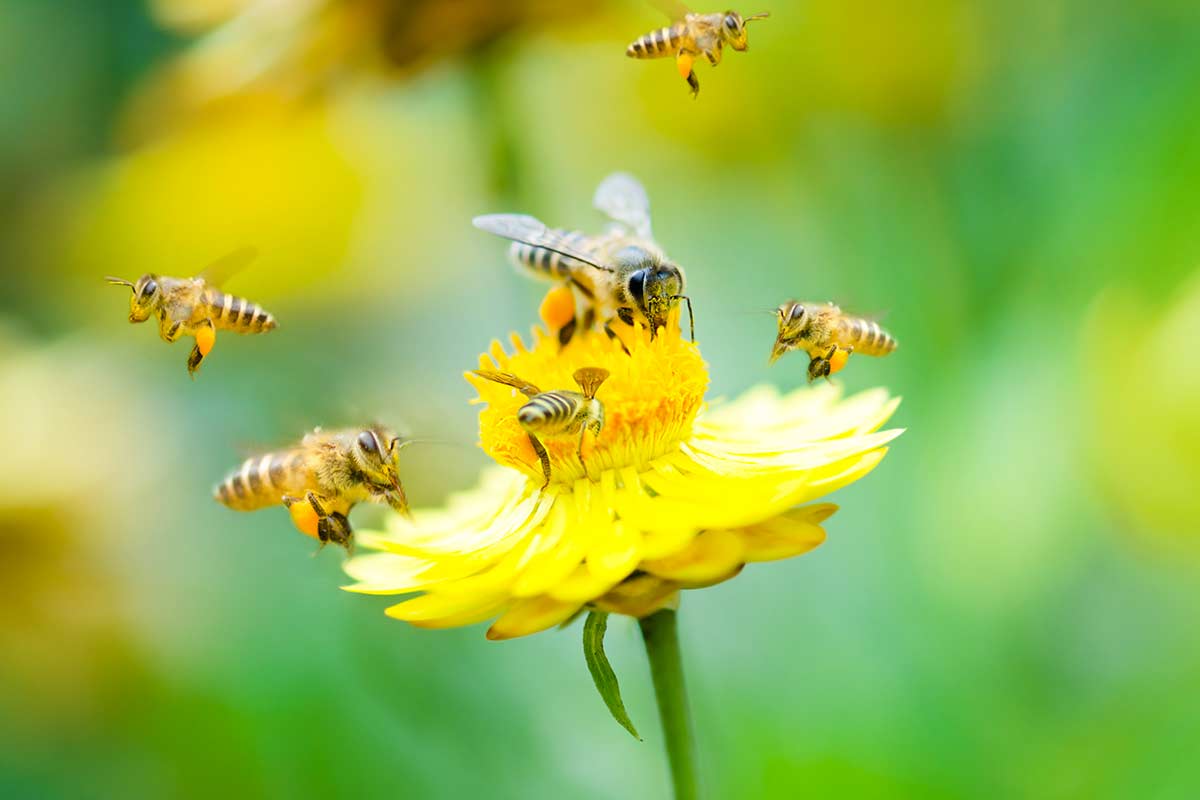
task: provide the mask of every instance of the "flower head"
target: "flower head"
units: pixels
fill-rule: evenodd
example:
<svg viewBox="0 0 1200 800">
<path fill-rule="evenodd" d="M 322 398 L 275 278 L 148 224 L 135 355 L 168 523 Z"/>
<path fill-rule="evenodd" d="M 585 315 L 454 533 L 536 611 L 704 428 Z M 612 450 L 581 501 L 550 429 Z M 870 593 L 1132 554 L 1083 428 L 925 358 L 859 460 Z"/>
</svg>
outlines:
<svg viewBox="0 0 1200 800">
<path fill-rule="evenodd" d="M 735 576 L 746 563 L 786 558 L 809 551 L 825 539 L 821 523 L 837 509 L 829 503 L 802 506 L 866 474 L 884 457 L 886 443 L 900 431 L 878 431 L 899 403 L 879 389 L 841 400 L 838 388 L 828 385 L 782 395 L 771 387 L 756 388 L 732 403 L 704 409 L 708 372 L 696 345 L 682 340 L 675 324 L 652 340 L 639 329 L 624 344 L 595 331 L 577 335 L 566 348 L 538 329 L 530 347 L 514 335 L 510 353 L 497 341 L 480 360 L 481 369 L 514 374 L 541 391 L 573 390 L 572 373 L 587 366 L 611 373 L 596 395 L 605 408 L 605 426 L 579 457 L 579 435 L 545 438 L 552 478 L 545 488 L 539 458 L 517 413 L 529 397 L 513 388 L 472 374 L 466 376 L 479 393 L 481 446 L 501 467 L 487 470 L 477 488 L 452 496 L 444 509 L 417 510 L 412 519 L 392 518 L 386 531 L 360 534 L 360 544 L 377 551 L 350 559 L 345 569 L 358 582 L 346 588 L 368 594 L 416 594 L 387 609 L 389 615 L 425 628 L 451 627 L 496 618 L 487 635 L 495 640 L 525 635 L 565 622 L 586 607 L 643 617 L 675 601 L 679 590 L 707 586 Z"/>
</svg>

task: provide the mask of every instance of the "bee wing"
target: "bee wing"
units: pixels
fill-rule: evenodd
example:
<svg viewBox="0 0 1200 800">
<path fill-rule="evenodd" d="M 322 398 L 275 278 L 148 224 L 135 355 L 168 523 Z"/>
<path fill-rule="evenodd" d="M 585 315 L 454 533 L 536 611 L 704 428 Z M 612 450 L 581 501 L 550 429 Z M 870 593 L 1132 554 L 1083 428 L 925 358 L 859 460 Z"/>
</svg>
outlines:
<svg viewBox="0 0 1200 800">
<path fill-rule="evenodd" d="M 608 176 L 597 187 L 593 200 L 594 207 L 611 218 L 625 225 L 641 238 L 651 238 L 650 206 L 648 196 L 642 184 L 630 174 L 618 172 Z"/>
<path fill-rule="evenodd" d="M 211 286 L 219 287 L 243 269 L 258 256 L 257 248 L 250 246 L 245 246 L 225 255 L 206 266 L 198 276 Z"/>
<path fill-rule="evenodd" d="M 649 0 L 650 4 L 656 7 L 665 14 L 673 21 L 680 21 L 684 19 L 688 13 L 692 13 L 690 8 L 680 0 Z"/>
<path fill-rule="evenodd" d="M 541 393 L 540 389 L 536 386 L 510 373 L 487 370 L 476 370 L 472 373 L 488 380 L 489 380 L 516 388 L 528 397 L 532 397 Z"/>
<path fill-rule="evenodd" d="M 482 230 L 511 240 L 552 251 L 602 270 L 612 272 L 613 268 L 597 262 L 594 256 L 582 252 L 567 244 L 563 237 L 550 229 L 543 223 L 532 216 L 516 214 L 494 214 L 475 217 L 472 225 Z"/>
</svg>

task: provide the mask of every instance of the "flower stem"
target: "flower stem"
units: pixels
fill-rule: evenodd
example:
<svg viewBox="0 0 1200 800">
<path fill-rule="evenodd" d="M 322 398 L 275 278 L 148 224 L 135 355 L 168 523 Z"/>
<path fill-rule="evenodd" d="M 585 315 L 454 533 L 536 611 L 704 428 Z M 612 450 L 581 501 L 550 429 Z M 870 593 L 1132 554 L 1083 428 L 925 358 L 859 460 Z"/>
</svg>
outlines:
<svg viewBox="0 0 1200 800">
<path fill-rule="evenodd" d="M 694 733 L 687 697 L 677 630 L 677 616 L 675 610 L 665 609 L 639 620 L 646 648 L 669 760 L 675 800 L 696 800 L 699 796 L 696 766 Z"/>
</svg>

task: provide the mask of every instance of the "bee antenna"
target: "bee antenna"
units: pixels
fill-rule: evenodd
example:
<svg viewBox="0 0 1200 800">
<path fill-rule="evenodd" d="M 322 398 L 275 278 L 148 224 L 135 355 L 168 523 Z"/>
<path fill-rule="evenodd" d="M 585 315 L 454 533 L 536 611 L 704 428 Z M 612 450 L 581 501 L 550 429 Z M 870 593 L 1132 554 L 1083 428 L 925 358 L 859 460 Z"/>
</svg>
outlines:
<svg viewBox="0 0 1200 800">
<path fill-rule="evenodd" d="M 412 444 L 428 444 L 458 446 L 467 446 L 464 442 L 448 439 L 422 438 L 405 438 L 397 437 L 400 442 L 399 446 L 402 448 Z"/>
<path fill-rule="evenodd" d="M 684 295 L 678 295 L 671 298 L 673 300 L 677 300 L 681 299 L 686 301 L 689 315 L 689 325 L 691 342 L 695 343 L 694 326 L 694 319 L 692 305 L 690 298 Z"/>
<path fill-rule="evenodd" d="M 110 284 L 115 285 L 127 286 L 132 289 L 136 287 L 134 283 L 124 279 L 110 276 L 106 276 L 105 280 Z"/>
<path fill-rule="evenodd" d="M 744 22 L 754 21 L 767 18 L 770 16 L 770 12 L 761 12 L 744 18 Z"/>
</svg>

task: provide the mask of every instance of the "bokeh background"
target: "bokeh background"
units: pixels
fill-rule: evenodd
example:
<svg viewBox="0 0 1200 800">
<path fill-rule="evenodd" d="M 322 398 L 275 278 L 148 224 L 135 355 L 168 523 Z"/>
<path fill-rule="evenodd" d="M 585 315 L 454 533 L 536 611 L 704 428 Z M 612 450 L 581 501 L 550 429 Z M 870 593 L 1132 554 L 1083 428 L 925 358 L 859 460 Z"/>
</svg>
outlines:
<svg viewBox="0 0 1200 800">
<path fill-rule="evenodd" d="M 473 214 L 521 209 L 563 226 L 596 227 L 592 187 L 615 168 L 638 173 L 652 194 L 657 237 L 688 270 L 715 398 L 767 381 L 791 388 L 804 381 L 801 357 L 767 368 L 772 306 L 793 295 L 880 315 L 902 344 L 890 359 L 854 361 L 840 377 L 849 391 L 880 384 L 905 397 L 896 421 L 909 429 L 873 475 L 840 493 L 827 544 L 801 560 L 753 567 L 734 581 L 684 597 L 682 629 L 707 787 L 714 797 L 1196 797 L 1200 774 L 1200 114 L 1200 16 L 1191 0 L 1097 3 L 1090 0 L 770 0 L 771 20 L 752 25 L 750 51 L 698 69 L 703 91 L 694 102 L 670 63 L 626 60 L 623 46 L 664 19 L 648 3 L 538 0 L 1 0 L 0 5 L 0 266 L 0 795 L 15 797 L 321 796 L 661 798 L 668 789 L 648 676 L 635 625 L 614 620 L 607 644 L 643 744 L 612 723 L 590 684 L 576 628 L 495 645 L 478 628 L 424 633 L 383 617 L 386 600 L 341 593 L 340 552 L 317 553 L 278 510 L 238 516 L 210 500 L 211 485 L 255 446 L 284 443 L 312 425 L 386 419 L 431 442 L 406 452 L 406 487 L 419 505 L 471 484 L 484 462 L 462 373 L 491 338 L 530 327 L 542 287 L 514 276 L 501 243 L 469 227 Z M 195 383 L 184 372 L 188 347 L 126 323 L 127 292 L 104 285 L 102 275 L 186 274 L 247 243 L 263 256 L 229 286 L 272 309 L 282 328 L 266 338 L 223 336 Z"/>
</svg>

